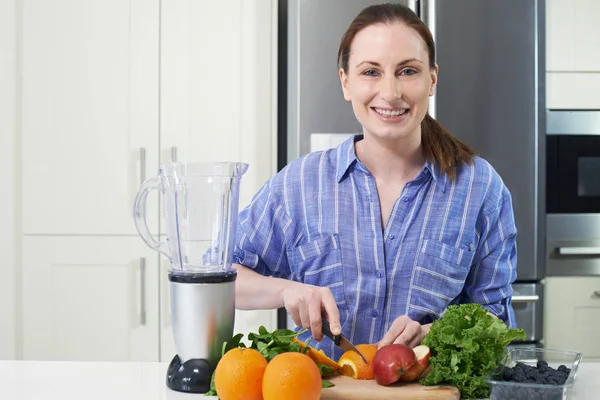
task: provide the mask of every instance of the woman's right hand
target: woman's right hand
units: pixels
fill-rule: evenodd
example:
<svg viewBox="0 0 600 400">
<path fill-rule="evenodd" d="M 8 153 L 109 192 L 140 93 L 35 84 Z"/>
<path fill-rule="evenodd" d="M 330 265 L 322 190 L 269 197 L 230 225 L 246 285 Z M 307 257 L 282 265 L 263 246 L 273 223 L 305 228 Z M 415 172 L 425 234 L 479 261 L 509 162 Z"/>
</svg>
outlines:
<svg viewBox="0 0 600 400">
<path fill-rule="evenodd" d="M 323 337 L 322 332 L 322 316 L 326 317 L 329 323 L 332 334 L 337 335 L 341 334 L 341 328 L 339 311 L 334 297 L 329 288 L 299 283 L 285 289 L 282 293 L 283 302 L 285 308 L 297 326 L 310 329 L 315 340 L 321 341 Z"/>
</svg>

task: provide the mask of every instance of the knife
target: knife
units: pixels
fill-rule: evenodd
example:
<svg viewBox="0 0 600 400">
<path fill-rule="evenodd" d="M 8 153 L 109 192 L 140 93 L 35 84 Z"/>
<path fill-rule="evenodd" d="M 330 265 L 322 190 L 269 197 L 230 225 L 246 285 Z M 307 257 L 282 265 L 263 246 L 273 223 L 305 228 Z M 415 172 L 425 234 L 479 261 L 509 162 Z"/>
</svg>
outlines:
<svg viewBox="0 0 600 400">
<path fill-rule="evenodd" d="M 326 319 L 322 317 L 322 330 L 323 334 L 333 340 L 336 345 L 345 351 L 351 350 L 355 352 L 363 359 L 365 363 L 369 363 L 368 362 L 364 355 L 348 340 L 341 334 L 339 335 L 333 335 L 330 329 L 329 323 Z"/>
</svg>

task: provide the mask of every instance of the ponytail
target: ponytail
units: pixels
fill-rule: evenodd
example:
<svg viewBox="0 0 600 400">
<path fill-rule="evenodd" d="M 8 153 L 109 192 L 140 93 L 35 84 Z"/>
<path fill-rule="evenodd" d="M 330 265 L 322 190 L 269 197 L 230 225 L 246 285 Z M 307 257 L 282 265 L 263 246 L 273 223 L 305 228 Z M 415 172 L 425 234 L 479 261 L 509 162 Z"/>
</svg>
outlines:
<svg viewBox="0 0 600 400">
<path fill-rule="evenodd" d="M 456 167 L 461 164 L 471 164 L 477 152 L 466 144 L 458 139 L 443 127 L 439 122 L 434 119 L 427 113 L 421 124 L 422 141 L 425 157 L 438 165 L 442 172 L 449 176 L 452 182 L 456 179 Z"/>
</svg>

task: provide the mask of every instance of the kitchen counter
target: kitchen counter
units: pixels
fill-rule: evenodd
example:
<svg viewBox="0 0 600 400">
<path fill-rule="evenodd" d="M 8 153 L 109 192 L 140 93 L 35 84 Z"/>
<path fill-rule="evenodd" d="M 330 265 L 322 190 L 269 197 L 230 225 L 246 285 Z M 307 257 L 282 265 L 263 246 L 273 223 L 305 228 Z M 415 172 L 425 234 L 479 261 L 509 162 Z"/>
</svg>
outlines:
<svg viewBox="0 0 600 400">
<path fill-rule="evenodd" d="M 173 391 L 165 386 L 165 373 L 168 363 L 134 362 L 69 362 L 47 361 L 0 361 L 0 399 L 21 400 L 30 400 L 34 399 L 55 400 L 83 399 L 90 400 L 180 400 L 194 398 L 217 399 L 217 397 L 183 393 Z M 600 388 L 600 363 L 581 363 L 575 383 L 576 400 L 597 399 Z"/>
</svg>

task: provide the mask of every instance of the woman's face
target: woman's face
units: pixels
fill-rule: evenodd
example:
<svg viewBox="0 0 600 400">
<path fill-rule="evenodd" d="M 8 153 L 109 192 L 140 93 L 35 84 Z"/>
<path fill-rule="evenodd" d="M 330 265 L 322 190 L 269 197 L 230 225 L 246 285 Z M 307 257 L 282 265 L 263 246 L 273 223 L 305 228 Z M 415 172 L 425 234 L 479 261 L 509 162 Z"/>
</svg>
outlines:
<svg viewBox="0 0 600 400">
<path fill-rule="evenodd" d="M 386 140 L 403 138 L 420 134 L 420 123 L 426 115 L 429 97 L 433 95 L 437 77 L 437 65 L 434 70 L 429 68 L 428 52 L 424 41 L 416 31 L 401 22 L 389 24 L 377 24 L 366 27 L 355 36 L 351 46 L 348 66 L 348 70 L 339 72 L 345 99 L 351 102 L 356 117 L 363 126 L 364 134 Z"/>
</svg>

